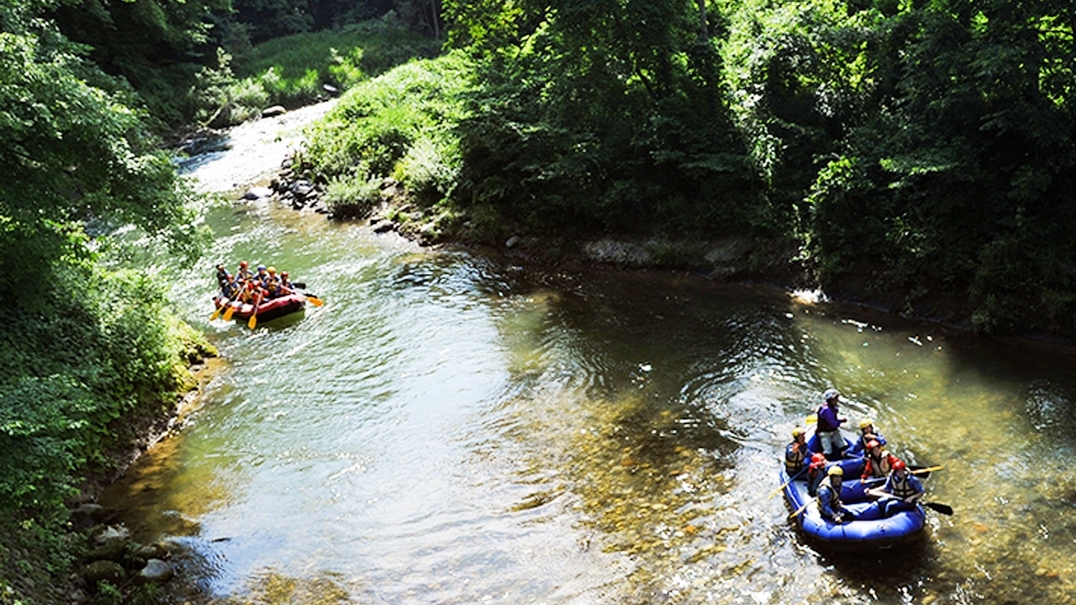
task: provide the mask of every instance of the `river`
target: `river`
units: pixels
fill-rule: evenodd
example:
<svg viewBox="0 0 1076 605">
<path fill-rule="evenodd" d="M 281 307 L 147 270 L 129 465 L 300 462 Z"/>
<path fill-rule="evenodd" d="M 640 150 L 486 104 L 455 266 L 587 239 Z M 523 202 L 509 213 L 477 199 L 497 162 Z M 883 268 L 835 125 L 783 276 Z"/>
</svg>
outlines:
<svg viewBox="0 0 1076 605">
<path fill-rule="evenodd" d="M 240 202 L 211 210 L 206 219 L 218 236 L 197 276 L 178 285 L 173 295 L 183 315 L 218 345 L 226 363 L 205 387 L 178 434 L 152 448 L 106 496 L 139 539 L 171 541 L 182 580 L 172 584 L 176 603 L 568 604 L 733 603 L 1076 603 L 1076 355 L 1064 346 L 990 340 L 853 307 L 822 303 L 769 288 L 723 285 L 675 272 L 548 268 L 465 249 L 426 248 L 356 223 L 340 224 L 270 202 Z M 928 512 L 928 541 L 909 550 L 840 557 L 811 549 L 788 521 L 789 508 L 774 493 L 783 446 L 830 385 L 842 390 L 851 422 L 873 417 L 895 452 L 911 463 L 945 466 L 925 481 L 929 500 L 953 505 L 953 517 Z M 210 321 L 214 262 L 242 259 L 286 269 L 327 304 L 250 330 L 241 322 Z M 262 177 L 280 158 L 256 156 L 249 150 L 288 142 L 297 122 L 263 123 L 235 135 L 233 149 L 193 164 L 204 188 L 227 191 Z"/>
</svg>

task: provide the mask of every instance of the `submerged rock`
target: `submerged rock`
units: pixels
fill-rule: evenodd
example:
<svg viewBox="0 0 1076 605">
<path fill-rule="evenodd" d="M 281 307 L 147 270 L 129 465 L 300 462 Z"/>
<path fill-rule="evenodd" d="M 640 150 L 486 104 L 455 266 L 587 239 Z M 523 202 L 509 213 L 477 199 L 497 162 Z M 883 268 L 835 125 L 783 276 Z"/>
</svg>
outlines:
<svg viewBox="0 0 1076 605">
<path fill-rule="evenodd" d="M 147 582 L 156 582 L 161 583 L 166 582 L 176 575 L 173 567 L 167 562 L 160 559 L 149 559 L 138 575 L 140 579 Z"/>
<path fill-rule="evenodd" d="M 83 567 L 82 574 L 84 579 L 88 582 L 93 583 L 97 583 L 105 581 L 115 584 L 122 582 L 125 578 L 126 573 L 124 569 L 120 564 L 113 561 L 95 561 Z"/>
</svg>

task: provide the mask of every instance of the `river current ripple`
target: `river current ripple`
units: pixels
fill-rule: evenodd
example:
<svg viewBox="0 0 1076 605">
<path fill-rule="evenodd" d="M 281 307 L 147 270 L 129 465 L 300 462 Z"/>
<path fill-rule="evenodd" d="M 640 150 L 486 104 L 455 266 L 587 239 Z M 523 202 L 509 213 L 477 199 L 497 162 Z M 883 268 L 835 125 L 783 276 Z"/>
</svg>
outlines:
<svg viewBox="0 0 1076 605">
<path fill-rule="evenodd" d="M 181 546 L 172 559 L 182 571 L 168 598 L 195 603 L 814 603 L 1076 603 L 1076 477 L 1069 462 L 1076 453 L 1075 375 L 1071 350 L 1027 343 L 999 343 L 853 308 L 802 302 L 773 289 L 719 285 L 683 273 L 541 268 L 510 258 L 454 248 L 429 249 L 358 224 L 339 224 L 262 201 L 230 203 L 207 212 L 217 240 L 198 278 L 178 283 L 173 297 L 184 316 L 218 344 L 226 364 L 204 389 L 181 432 L 152 449 L 108 495 L 138 537 Z M 955 507 L 952 518 L 930 514 L 927 542 L 910 550 L 841 557 L 813 550 L 787 521 L 789 509 L 775 491 L 780 454 L 791 430 L 813 410 L 823 389 L 840 388 L 852 421 L 872 416 L 899 455 L 913 463 L 945 465 L 926 481 L 930 499 Z M 244 259 L 288 270 L 328 304 L 248 330 L 244 323 L 209 322 L 213 264 Z M 238 194 L 266 175 L 298 139 L 300 119 L 269 121 L 235 132 L 230 150 L 189 163 L 203 189 Z"/>
</svg>

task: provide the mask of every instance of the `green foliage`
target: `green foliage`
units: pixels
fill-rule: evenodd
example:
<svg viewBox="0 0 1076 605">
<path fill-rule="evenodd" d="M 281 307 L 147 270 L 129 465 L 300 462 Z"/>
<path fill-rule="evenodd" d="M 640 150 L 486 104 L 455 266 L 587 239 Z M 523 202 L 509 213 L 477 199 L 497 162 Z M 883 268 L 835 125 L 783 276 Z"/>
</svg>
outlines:
<svg viewBox="0 0 1076 605">
<path fill-rule="evenodd" d="M 47 28 L 37 33 L 0 32 L 0 141 L 0 161 L 5 167 L 5 177 L 0 183 L 0 268 L 8 278 L 0 289 L 0 304 L 27 304 L 49 278 L 52 259 L 67 255 L 81 256 L 86 243 L 79 224 L 87 220 L 116 224 L 134 223 L 151 234 L 167 238 L 179 248 L 194 246 L 199 236 L 197 228 L 192 228 L 191 192 L 180 184 L 167 154 L 154 148 L 154 138 L 147 133 L 144 116 L 126 106 L 127 95 L 92 85 L 91 81 L 111 82 L 75 53 L 76 49 Z"/>
<path fill-rule="evenodd" d="M 364 179 L 361 175 L 339 177 L 330 181 L 325 192 L 324 203 L 335 218 L 349 218 L 366 216 L 381 202 L 381 179 L 377 178 Z"/>
<path fill-rule="evenodd" d="M 459 163 L 457 139 L 452 128 L 463 116 L 462 92 L 469 86 L 468 62 L 461 53 L 453 53 L 434 60 L 406 64 L 350 90 L 325 119 L 314 128 L 302 157 L 302 167 L 336 181 L 330 188 L 330 199 L 342 201 L 347 198 L 331 191 L 345 192 L 356 199 L 371 199 L 371 195 L 361 193 L 386 176 L 392 176 L 409 187 L 420 202 L 431 204 L 447 194 L 454 182 Z"/>
<path fill-rule="evenodd" d="M 218 48 L 217 66 L 202 68 L 190 92 L 200 106 L 195 119 L 203 125 L 228 126 L 258 116 L 266 106 L 277 105 L 293 108 L 320 100 L 326 97 L 325 84 L 345 91 L 366 79 L 370 73 L 376 74 L 418 56 L 432 56 L 437 53 L 437 44 L 390 21 L 378 20 L 373 22 L 346 26 L 339 29 L 300 33 L 269 40 L 246 51 L 242 62 Z M 239 78 L 233 72 L 233 65 L 240 70 Z"/>
<path fill-rule="evenodd" d="M 593 0 L 585 2 L 532 3 L 528 2 L 447 3 L 445 10 L 457 20 L 453 40 L 468 44 L 477 60 L 478 86 L 470 98 L 470 117 L 459 126 L 463 164 L 456 200 L 466 211 L 496 208 L 511 228 L 529 230 L 680 230 L 684 228 L 733 230 L 749 224 L 754 213 L 745 202 L 753 196 L 753 178 L 745 160 L 746 148 L 731 120 L 720 78 L 721 62 L 712 39 L 699 21 L 698 8 L 691 3 Z"/>
</svg>

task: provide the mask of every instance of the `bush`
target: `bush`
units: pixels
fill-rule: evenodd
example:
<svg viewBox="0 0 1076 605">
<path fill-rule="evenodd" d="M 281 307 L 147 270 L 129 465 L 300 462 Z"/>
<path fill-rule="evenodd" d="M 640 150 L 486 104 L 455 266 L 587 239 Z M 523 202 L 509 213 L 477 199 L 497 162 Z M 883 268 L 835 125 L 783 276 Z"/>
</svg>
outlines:
<svg viewBox="0 0 1076 605">
<path fill-rule="evenodd" d="M 453 129 L 463 115 L 462 93 L 469 85 L 468 62 L 462 54 L 454 53 L 434 60 L 413 62 L 399 67 L 375 79 L 364 82 L 347 93 L 341 101 L 313 130 L 303 156 L 304 169 L 332 179 L 361 175 L 365 179 L 393 176 L 434 201 L 451 189 L 458 167 L 458 143 Z"/>
<path fill-rule="evenodd" d="M 324 198 L 325 204 L 335 218 L 354 218 L 368 215 L 377 205 L 380 201 L 381 178 L 364 178 L 362 171 L 359 175 L 334 179 L 329 182 Z"/>
</svg>

